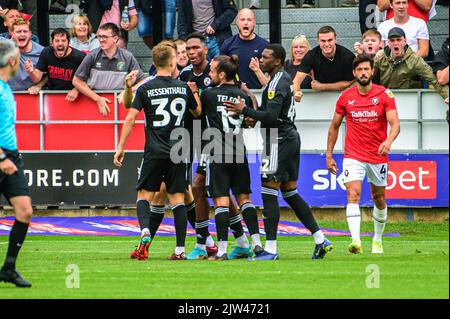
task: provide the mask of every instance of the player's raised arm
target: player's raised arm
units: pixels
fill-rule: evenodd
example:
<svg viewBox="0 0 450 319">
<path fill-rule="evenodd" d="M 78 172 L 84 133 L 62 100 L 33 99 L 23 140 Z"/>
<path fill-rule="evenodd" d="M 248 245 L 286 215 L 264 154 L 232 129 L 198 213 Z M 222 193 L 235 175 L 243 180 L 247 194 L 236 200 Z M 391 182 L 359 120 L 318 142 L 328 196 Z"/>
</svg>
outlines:
<svg viewBox="0 0 450 319">
<path fill-rule="evenodd" d="M 189 97 L 189 101 L 191 101 L 192 105 L 196 105 L 196 107 L 194 108 L 189 108 L 189 110 L 194 117 L 198 117 L 201 115 L 202 111 L 202 104 L 201 99 L 199 95 L 199 90 L 195 82 L 190 82 L 186 83 L 188 84 L 190 90 L 188 92 Z M 194 102 L 195 99 L 195 104 Z"/>
<path fill-rule="evenodd" d="M 397 110 L 391 110 L 386 113 L 386 117 L 388 122 L 390 126 L 390 130 L 389 134 L 387 138 L 380 146 L 378 151 L 379 155 L 383 156 L 387 155 L 390 151 L 391 147 L 392 144 L 399 134 L 400 132 L 400 123 Z"/>
<path fill-rule="evenodd" d="M 332 157 L 333 151 L 338 137 L 339 131 L 339 129 L 343 120 L 343 116 L 336 112 L 335 112 L 331 123 L 329 129 L 328 133 L 327 146 L 326 159 L 327 167 L 328 169 L 331 173 L 336 175 L 338 171 L 336 163 Z"/>
</svg>

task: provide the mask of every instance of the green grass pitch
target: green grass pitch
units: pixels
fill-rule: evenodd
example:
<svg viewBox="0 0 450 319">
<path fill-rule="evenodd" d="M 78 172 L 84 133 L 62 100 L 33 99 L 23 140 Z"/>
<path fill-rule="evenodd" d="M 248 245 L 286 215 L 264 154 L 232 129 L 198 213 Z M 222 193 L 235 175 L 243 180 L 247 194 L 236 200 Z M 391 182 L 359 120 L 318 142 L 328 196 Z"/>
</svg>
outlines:
<svg viewBox="0 0 450 319">
<path fill-rule="evenodd" d="M 349 237 L 330 237 L 336 248 L 322 260 L 310 260 L 314 246 L 311 237 L 279 237 L 280 261 L 256 262 L 238 260 L 217 262 L 207 261 L 169 261 L 165 259 L 172 253 L 175 242 L 174 237 L 159 237 L 150 246 L 150 259 L 145 262 L 129 259 L 129 253 L 138 241 L 134 237 L 55 237 L 29 236 L 19 256 L 17 267 L 23 276 L 34 284 L 31 289 L 19 289 L 10 284 L 0 283 L 0 299 L 15 298 L 171 298 L 179 299 L 203 298 L 286 298 L 290 299 L 321 298 L 449 298 L 449 222 L 439 223 L 404 222 L 387 224 L 386 232 L 399 232 L 401 237 L 384 238 L 384 255 L 371 255 L 371 238 L 363 237 L 363 255 L 352 255 L 347 250 Z M 76 265 L 79 270 L 79 288 L 67 288 L 67 283 L 73 283 L 69 265 Z M 321 222 L 323 228 L 347 229 L 346 222 Z M 6 252 L 7 236 L 0 236 L 0 258 L 2 262 Z M 361 231 L 372 231 L 373 223 L 364 222 Z M 195 237 L 188 237 L 187 250 L 194 246 Z"/>
</svg>

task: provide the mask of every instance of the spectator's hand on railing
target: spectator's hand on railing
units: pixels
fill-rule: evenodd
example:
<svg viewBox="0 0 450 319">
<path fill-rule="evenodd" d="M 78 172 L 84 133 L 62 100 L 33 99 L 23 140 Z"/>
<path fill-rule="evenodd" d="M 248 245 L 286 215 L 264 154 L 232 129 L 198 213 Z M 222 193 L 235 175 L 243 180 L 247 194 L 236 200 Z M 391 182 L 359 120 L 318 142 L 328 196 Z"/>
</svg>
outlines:
<svg viewBox="0 0 450 319">
<path fill-rule="evenodd" d="M 36 85 L 34 86 L 32 86 L 27 89 L 28 93 L 31 95 L 38 95 L 41 90 L 41 87 Z"/>
<path fill-rule="evenodd" d="M 359 42 L 355 42 L 354 45 L 354 50 L 357 55 L 362 54 L 363 54 L 363 47 L 361 43 Z"/>
<path fill-rule="evenodd" d="M 34 70 L 34 66 L 31 60 L 29 59 L 28 58 L 25 62 L 24 67 L 25 65 L 25 71 L 28 73 L 32 73 Z"/>
<path fill-rule="evenodd" d="M 299 103 L 299 101 L 300 103 L 303 96 L 303 92 L 301 91 L 297 91 L 299 92 L 295 92 L 294 97 L 295 102 Z"/>
<path fill-rule="evenodd" d="M 125 83 L 128 88 L 130 88 L 136 83 L 137 77 L 139 73 L 139 71 L 137 70 L 132 70 L 125 78 Z"/>
<path fill-rule="evenodd" d="M 76 88 L 75 88 L 68 92 L 68 94 L 66 96 L 65 100 L 68 102 L 73 102 L 78 98 L 79 92 Z"/>
<path fill-rule="evenodd" d="M 385 54 L 383 49 L 381 49 L 375 54 L 374 61 L 377 61 L 381 59 Z"/>
<path fill-rule="evenodd" d="M 100 96 L 97 100 L 96 102 L 99 108 L 101 114 L 105 116 L 107 116 L 110 111 L 110 109 L 108 105 L 108 102 L 110 105 L 111 101 L 109 99 Z"/>
</svg>

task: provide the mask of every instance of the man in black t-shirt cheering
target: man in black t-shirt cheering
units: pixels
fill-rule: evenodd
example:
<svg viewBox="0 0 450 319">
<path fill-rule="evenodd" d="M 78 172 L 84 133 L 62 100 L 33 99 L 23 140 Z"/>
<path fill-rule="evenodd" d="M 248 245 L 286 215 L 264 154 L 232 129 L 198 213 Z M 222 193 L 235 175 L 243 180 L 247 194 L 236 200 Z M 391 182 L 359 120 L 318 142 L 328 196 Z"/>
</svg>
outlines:
<svg viewBox="0 0 450 319">
<path fill-rule="evenodd" d="M 262 71 L 270 74 L 271 78 L 262 95 L 262 105 L 258 111 L 246 105 L 242 102 L 224 102 L 228 110 L 260 121 L 264 140 L 264 151 L 261 161 L 262 196 L 264 207 L 263 213 L 266 236 L 266 243 L 264 251 L 254 257 L 253 260 L 279 260 L 277 245 L 277 232 L 280 216 L 280 210 L 278 200 L 278 193 L 281 188 L 283 197 L 300 220 L 311 233 L 316 245 L 311 259 L 322 259 L 333 247 L 318 226 L 310 207 L 297 192 L 297 185 L 300 157 L 300 137 L 295 124 L 295 109 L 292 92 L 292 80 L 288 73 L 282 70 L 285 62 L 286 52 L 280 44 L 271 44 L 263 52 L 260 62 Z"/>
<path fill-rule="evenodd" d="M 205 146 L 204 153 L 208 149 L 206 184 L 208 195 L 213 198 L 215 206 L 215 215 L 218 244 L 218 251 L 216 255 L 208 259 L 213 260 L 221 260 L 251 257 L 253 253 L 244 231 L 239 214 L 230 216 L 230 201 L 229 192 L 232 191 L 239 205 L 244 216 L 255 247 L 262 251 L 256 209 L 250 199 L 250 174 L 246 154 L 243 133 L 244 119 L 243 115 L 234 116 L 233 112 L 227 112 L 224 101 L 237 101 L 244 98 L 246 105 L 252 105 L 252 100 L 238 88 L 235 82 L 238 67 L 236 56 L 230 57 L 222 55 L 212 59 L 210 67 L 210 76 L 213 82 L 217 86 L 204 91 L 201 98 L 202 105 L 209 106 L 204 109 L 208 128 L 204 131 L 205 136 L 211 136 L 212 140 Z M 231 228 L 236 240 L 236 247 L 227 255 L 228 228 Z"/>
<path fill-rule="evenodd" d="M 35 68 L 30 61 L 27 61 L 25 65 L 26 69 L 30 76 L 31 80 L 35 83 L 40 82 L 45 73 L 48 77 L 48 88 L 51 90 L 70 90 L 65 99 L 70 102 L 75 101 L 79 93 L 77 89 L 73 86 L 72 81 L 76 71 L 86 55 L 82 52 L 69 46 L 70 39 L 70 35 L 68 31 L 62 28 L 58 28 L 53 31 L 51 35 L 52 42 L 51 46 L 46 47 L 42 52 Z"/>
<path fill-rule="evenodd" d="M 197 93 L 192 93 L 188 85 L 172 78 L 172 74 L 177 65 L 175 48 L 165 45 L 158 45 L 152 50 L 153 62 L 157 69 L 157 74 L 155 78 L 141 85 L 138 89 L 124 124 L 114 160 L 116 166 L 121 167 L 124 157 L 124 147 L 140 111 L 144 110 L 146 119 L 145 132 L 146 140 L 143 160 L 140 169 L 137 187 L 137 214 L 141 230 L 141 241 L 134 256 L 140 260 L 148 259 L 148 248 L 151 242 L 150 227 L 150 204 L 156 192 L 160 190 L 161 182 L 165 183 L 174 218 L 177 245 L 174 252 L 168 259 L 173 260 L 182 260 L 186 259 L 185 250 L 185 243 L 187 224 L 184 196 L 187 190 L 186 164 L 183 160 L 179 162 L 172 158 L 171 149 L 181 141 L 170 138 L 173 130 L 184 127 L 185 114 L 188 110 L 195 116 L 200 115 L 201 111 L 200 99 Z M 127 76 L 127 87 L 131 87 L 133 83 Z"/>
<path fill-rule="evenodd" d="M 341 91 L 349 87 L 354 82 L 352 62 L 353 64 L 354 55 L 350 50 L 336 43 L 336 31 L 330 26 L 325 26 L 320 28 L 317 35 L 319 45 L 307 53 L 302 62 L 300 69 L 297 73 L 294 80 L 294 96 L 296 101 L 300 102 L 302 94 L 300 87 L 304 79 L 308 76 L 312 76 L 311 88 L 316 91 Z"/>
</svg>

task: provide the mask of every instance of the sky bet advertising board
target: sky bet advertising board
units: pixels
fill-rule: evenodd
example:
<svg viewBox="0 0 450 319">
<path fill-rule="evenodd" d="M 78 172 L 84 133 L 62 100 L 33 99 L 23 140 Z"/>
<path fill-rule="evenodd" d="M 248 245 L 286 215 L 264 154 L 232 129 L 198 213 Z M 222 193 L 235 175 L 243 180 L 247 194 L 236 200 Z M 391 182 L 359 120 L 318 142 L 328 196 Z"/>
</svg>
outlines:
<svg viewBox="0 0 450 319">
<path fill-rule="evenodd" d="M 25 173 L 32 191 L 34 205 L 91 205 L 108 206 L 135 205 L 136 195 L 135 186 L 143 153 L 130 153 L 126 154 L 123 168 L 119 169 L 113 165 L 113 153 L 24 153 Z M 449 207 L 449 165 L 448 154 L 390 154 L 387 194 L 389 206 L 408 207 Z M 334 155 L 339 171 L 337 176 L 329 173 L 326 167 L 325 154 L 301 154 L 300 173 L 298 184 L 299 194 L 313 207 L 333 207 L 346 205 L 346 193 L 342 178 L 342 154 Z M 258 206 L 262 206 L 261 191 L 260 164 L 258 156 L 249 156 L 251 175 L 252 201 Z M 370 184 L 364 180 L 360 206 L 373 206 L 370 193 Z M 287 206 L 280 194 L 280 206 Z"/>
</svg>

